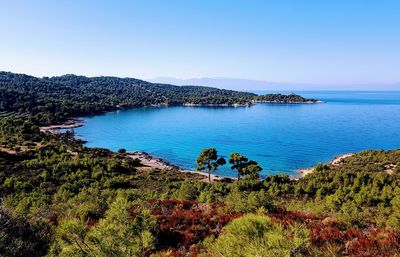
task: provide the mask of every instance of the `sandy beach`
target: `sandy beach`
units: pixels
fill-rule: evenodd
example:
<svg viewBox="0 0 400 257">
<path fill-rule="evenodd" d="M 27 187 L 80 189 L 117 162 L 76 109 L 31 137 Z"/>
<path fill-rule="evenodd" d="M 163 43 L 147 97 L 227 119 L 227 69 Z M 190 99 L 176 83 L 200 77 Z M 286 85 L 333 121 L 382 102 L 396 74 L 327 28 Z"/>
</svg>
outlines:
<svg viewBox="0 0 400 257">
<path fill-rule="evenodd" d="M 354 155 L 354 153 L 348 153 L 346 154 L 345 154 L 334 157 L 334 159 L 333 159 L 326 164 L 330 165 L 339 165 L 342 161 L 342 160 L 346 158 Z M 315 167 L 309 167 L 311 168 L 300 169 L 297 171 L 302 177 L 313 172 L 314 172 Z"/>
<path fill-rule="evenodd" d="M 344 159 L 348 157 L 350 157 L 354 155 L 354 153 L 347 153 L 349 154 L 345 154 L 337 156 L 330 162 L 329 163 L 329 164 L 336 165 L 340 164 L 342 161 Z"/>
<path fill-rule="evenodd" d="M 77 128 L 83 126 L 83 120 L 79 118 L 72 118 L 61 124 L 56 125 L 52 125 L 48 126 L 40 127 L 40 132 L 47 133 L 60 133 L 59 129 L 70 129 Z"/>
</svg>

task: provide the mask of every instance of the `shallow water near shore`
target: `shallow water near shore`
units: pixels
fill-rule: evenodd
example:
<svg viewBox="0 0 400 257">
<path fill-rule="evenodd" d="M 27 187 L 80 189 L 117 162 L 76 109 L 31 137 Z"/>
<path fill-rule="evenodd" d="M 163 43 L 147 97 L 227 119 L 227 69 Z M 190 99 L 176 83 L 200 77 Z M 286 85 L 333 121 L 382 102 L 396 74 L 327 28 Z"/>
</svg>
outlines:
<svg viewBox="0 0 400 257">
<path fill-rule="evenodd" d="M 369 149 L 393 149 L 400 148 L 400 92 L 296 92 L 307 98 L 315 98 L 327 102 L 322 104 L 257 104 L 250 107 L 174 107 L 142 108 L 112 112 L 102 115 L 84 118 L 84 126 L 74 129 L 77 136 L 87 141 L 87 146 L 108 148 L 115 151 L 123 147 L 130 151 L 144 151 L 168 161 L 185 169 L 194 169 L 196 158 L 202 148 L 215 147 L 222 156 L 228 157 L 230 152 L 239 152 L 258 162 L 263 168 L 262 175 L 281 173 L 295 175 L 297 170 L 313 166 L 320 162 L 326 162 L 338 155 Z M 216 171 L 217 175 L 236 176 L 227 166 Z"/>
</svg>

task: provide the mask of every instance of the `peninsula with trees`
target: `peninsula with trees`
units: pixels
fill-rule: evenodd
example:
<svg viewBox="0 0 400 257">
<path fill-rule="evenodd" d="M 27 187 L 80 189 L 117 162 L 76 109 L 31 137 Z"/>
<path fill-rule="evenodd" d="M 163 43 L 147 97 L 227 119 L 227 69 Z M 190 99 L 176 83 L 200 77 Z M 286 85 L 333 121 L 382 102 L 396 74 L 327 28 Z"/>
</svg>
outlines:
<svg viewBox="0 0 400 257">
<path fill-rule="evenodd" d="M 66 120 L 70 118 L 97 114 L 124 108 L 130 108 L 150 106 L 167 106 L 182 105 L 191 106 L 204 105 L 217 106 L 250 105 L 256 102 L 287 103 L 302 103 L 317 102 L 316 100 L 304 98 L 294 94 L 285 95 L 279 94 L 271 94 L 260 96 L 253 93 L 234 91 L 201 86 L 177 86 L 165 84 L 157 84 L 131 78 L 105 77 L 90 77 L 71 75 L 67 75 L 56 77 L 47 77 L 39 78 L 23 74 L 18 74 L 7 72 L 0 72 L 0 113 L 3 117 L 6 113 L 13 114 L 25 114 L 33 116 L 43 125 L 48 125 Z"/>
</svg>

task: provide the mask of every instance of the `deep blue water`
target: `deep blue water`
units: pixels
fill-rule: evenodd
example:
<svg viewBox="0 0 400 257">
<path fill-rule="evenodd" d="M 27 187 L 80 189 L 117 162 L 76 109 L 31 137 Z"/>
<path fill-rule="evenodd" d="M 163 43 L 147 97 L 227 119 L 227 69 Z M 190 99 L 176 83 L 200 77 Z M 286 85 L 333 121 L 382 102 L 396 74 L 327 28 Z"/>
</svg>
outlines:
<svg viewBox="0 0 400 257">
<path fill-rule="evenodd" d="M 295 174 L 297 169 L 310 167 L 320 162 L 327 162 L 337 155 L 369 149 L 393 149 L 400 148 L 400 92 L 321 92 L 297 92 L 306 97 L 316 98 L 327 102 L 323 104 L 259 104 L 249 107 L 177 107 L 143 108 L 112 112 L 104 115 L 84 118 L 85 126 L 75 129 L 76 134 L 87 141 L 87 146 L 105 147 L 114 150 L 123 149 L 145 151 L 188 169 L 194 169 L 195 160 L 201 149 L 214 146 L 222 156 L 228 156 L 230 152 L 239 152 L 259 162 L 263 169 L 262 175 L 281 173 Z M 235 176 L 228 166 L 216 172 L 221 175 Z"/>
</svg>

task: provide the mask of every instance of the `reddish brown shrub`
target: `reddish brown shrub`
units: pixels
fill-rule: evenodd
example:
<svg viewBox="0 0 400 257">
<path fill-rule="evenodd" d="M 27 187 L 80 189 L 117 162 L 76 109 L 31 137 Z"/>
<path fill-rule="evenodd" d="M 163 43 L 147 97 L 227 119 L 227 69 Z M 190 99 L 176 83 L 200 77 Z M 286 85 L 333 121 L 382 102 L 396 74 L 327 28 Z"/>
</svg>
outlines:
<svg viewBox="0 0 400 257">
<path fill-rule="evenodd" d="M 354 257 L 365 256 L 392 256 L 400 251 L 400 234 L 392 230 L 383 228 L 376 229 L 372 228 L 361 230 L 347 229 L 349 230 L 341 230 L 337 224 L 333 223 L 324 224 L 313 224 L 310 228 L 310 234 L 312 243 L 314 246 L 321 247 L 329 245 L 337 245 L 341 247 L 344 254 Z"/>
<path fill-rule="evenodd" d="M 282 224 L 280 225 L 288 226 L 292 225 L 295 223 L 309 224 L 317 221 L 320 222 L 325 218 L 322 216 L 314 215 L 309 213 L 299 212 L 293 212 L 281 210 L 278 212 L 270 213 L 269 216 L 276 222 Z"/>
<path fill-rule="evenodd" d="M 313 215 L 308 213 L 296 212 L 291 212 L 280 210 L 275 213 L 268 214 L 272 219 L 286 227 L 297 223 L 305 224 L 309 229 L 312 246 L 322 248 L 332 245 L 339 247 L 344 255 L 353 257 L 370 256 L 392 256 L 395 254 L 400 252 L 400 234 L 392 230 L 383 228 L 376 228 L 372 227 L 364 230 L 350 229 L 342 229 L 339 225 L 329 218 L 325 218 L 324 216 Z"/>
<path fill-rule="evenodd" d="M 219 203 L 209 204 L 205 204 L 193 201 L 169 199 L 167 200 L 151 201 L 150 204 L 151 213 L 157 217 L 158 232 L 159 231 L 158 237 L 159 249 L 168 249 L 173 250 L 174 256 L 181 256 L 190 253 L 195 254 L 195 244 L 207 237 L 211 235 L 218 236 L 222 229 L 229 221 L 242 215 L 240 212 L 228 213 L 224 213 L 219 209 L 224 205 Z"/>
</svg>

